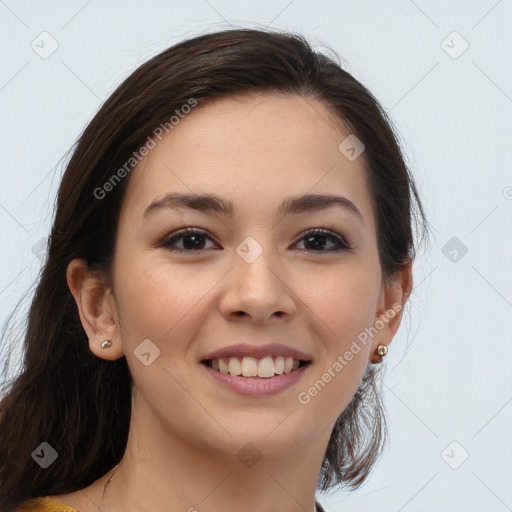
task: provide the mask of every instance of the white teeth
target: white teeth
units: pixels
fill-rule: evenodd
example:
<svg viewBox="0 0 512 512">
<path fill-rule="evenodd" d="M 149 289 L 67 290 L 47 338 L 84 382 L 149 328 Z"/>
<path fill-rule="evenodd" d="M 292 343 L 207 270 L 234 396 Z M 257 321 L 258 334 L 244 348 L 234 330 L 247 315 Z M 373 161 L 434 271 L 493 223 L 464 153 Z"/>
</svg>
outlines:
<svg viewBox="0 0 512 512">
<path fill-rule="evenodd" d="M 284 360 L 283 356 L 277 356 L 274 363 L 274 372 L 277 374 L 282 374 L 284 371 Z"/>
<path fill-rule="evenodd" d="M 251 377 L 268 378 L 285 373 L 289 373 L 299 368 L 301 362 L 291 357 L 278 356 L 274 358 L 269 356 L 258 358 L 244 356 L 243 358 L 235 357 L 223 358 L 211 360 L 211 365 L 213 369 L 222 373 L 237 376 Z"/>
<path fill-rule="evenodd" d="M 284 364 L 284 373 L 289 373 L 292 371 L 293 367 L 293 358 L 289 357 L 285 359 Z"/>
<path fill-rule="evenodd" d="M 241 365 L 242 371 L 242 375 L 245 377 L 253 377 L 257 376 L 258 372 L 258 364 L 255 358 L 249 357 L 243 357 Z"/>
<path fill-rule="evenodd" d="M 228 364 L 225 363 L 223 358 L 222 360 L 222 358 L 218 360 L 219 364 L 219 368 L 220 372 L 227 374 L 228 372 Z"/>
<path fill-rule="evenodd" d="M 274 366 L 274 362 L 271 357 L 265 357 L 261 358 L 258 364 L 258 376 L 263 378 L 267 378 L 275 376 Z"/>
<path fill-rule="evenodd" d="M 242 366 L 238 358 L 230 358 L 228 366 L 228 372 L 232 375 L 233 375 L 237 376 L 242 374 Z"/>
</svg>

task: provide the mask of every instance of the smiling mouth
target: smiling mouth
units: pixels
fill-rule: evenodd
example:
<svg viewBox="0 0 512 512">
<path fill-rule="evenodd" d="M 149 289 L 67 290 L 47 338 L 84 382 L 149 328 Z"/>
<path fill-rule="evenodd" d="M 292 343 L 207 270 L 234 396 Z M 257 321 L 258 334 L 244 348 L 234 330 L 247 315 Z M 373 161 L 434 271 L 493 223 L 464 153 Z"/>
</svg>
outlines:
<svg viewBox="0 0 512 512">
<path fill-rule="evenodd" d="M 217 372 L 242 377 L 271 378 L 277 375 L 291 373 L 302 367 L 311 363 L 311 361 L 305 361 L 283 356 L 257 358 L 248 356 L 238 357 L 233 356 L 216 359 L 205 359 L 200 363 Z"/>
</svg>

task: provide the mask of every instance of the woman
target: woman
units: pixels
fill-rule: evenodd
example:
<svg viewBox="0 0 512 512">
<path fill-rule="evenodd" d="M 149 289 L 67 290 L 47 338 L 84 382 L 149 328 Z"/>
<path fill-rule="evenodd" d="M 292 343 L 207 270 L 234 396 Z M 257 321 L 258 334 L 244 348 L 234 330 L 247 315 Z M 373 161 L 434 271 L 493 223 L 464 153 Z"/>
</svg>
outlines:
<svg viewBox="0 0 512 512">
<path fill-rule="evenodd" d="M 108 99 L 81 135 L 60 186 L 47 259 L 29 312 L 24 369 L 8 389 L 0 405 L 0 494 L 3 510 L 105 511 L 180 510 L 323 511 L 314 494 L 339 485 L 355 489 L 365 481 L 383 446 L 386 432 L 378 385 L 387 348 L 396 333 L 412 286 L 412 262 L 416 253 L 411 224 L 417 214 L 426 233 L 427 225 L 417 191 L 389 120 L 374 97 L 338 63 L 312 49 L 302 37 L 277 31 L 244 29 L 207 34 L 177 44 L 140 66 Z"/>
</svg>

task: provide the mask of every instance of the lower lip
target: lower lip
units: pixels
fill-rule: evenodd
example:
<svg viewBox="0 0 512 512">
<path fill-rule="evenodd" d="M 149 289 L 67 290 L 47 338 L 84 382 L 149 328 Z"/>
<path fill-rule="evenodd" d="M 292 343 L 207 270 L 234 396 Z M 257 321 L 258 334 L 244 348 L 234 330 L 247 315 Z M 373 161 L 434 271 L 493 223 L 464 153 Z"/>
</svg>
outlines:
<svg viewBox="0 0 512 512">
<path fill-rule="evenodd" d="M 276 394 L 292 386 L 300 380 L 311 365 L 311 362 L 289 373 L 285 373 L 269 378 L 247 377 L 235 376 L 219 372 L 201 363 L 200 363 L 212 378 L 226 387 L 240 394 L 251 396 L 267 396 Z"/>
</svg>

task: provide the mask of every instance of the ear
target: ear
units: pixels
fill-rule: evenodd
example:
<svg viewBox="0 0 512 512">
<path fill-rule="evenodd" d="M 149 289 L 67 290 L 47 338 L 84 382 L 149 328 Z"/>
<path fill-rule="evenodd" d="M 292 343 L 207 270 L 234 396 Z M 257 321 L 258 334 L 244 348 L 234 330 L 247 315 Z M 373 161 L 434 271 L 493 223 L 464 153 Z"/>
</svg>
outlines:
<svg viewBox="0 0 512 512">
<path fill-rule="evenodd" d="M 377 347 L 380 345 L 388 346 L 391 342 L 396 333 L 401 322 L 404 308 L 412 289 L 412 259 L 408 256 L 405 260 L 405 268 L 397 273 L 395 277 L 389 282 L 383 284 L 382 289 L 377 308 L 376 315 L 373 326 L 377 332 L 372 339 L 370 357 L 370 361 L 374 363 L 378 363 L 382 361 L 382 357 L 377 352 Z"/>
<path fill-rule="evenodd" d="M 121 342 L 120 327 L 115 307 L 115 300 L 109 287 L 97 272 L 92 272 L 85 260 L 76 258 L 69 263 L 67 269 L 67 282 L 78 308 L 81 322 L 89 341 L 90 350 L 97 356 L 103 359 L 110 360 L 118 359 L 124 355 L 123 347 Z M 101 348 L 102 342 L 108 339 L 113 343 L 107 348 Z"/>
</svg>

